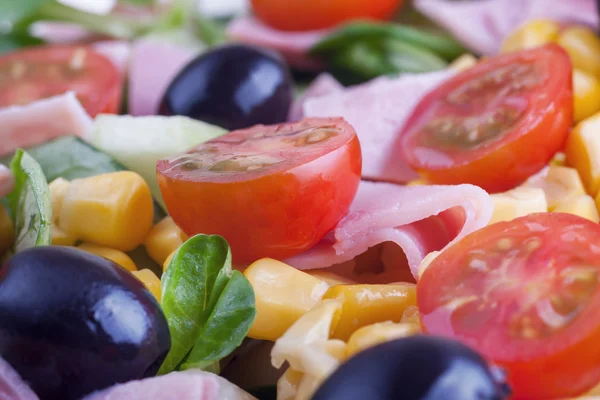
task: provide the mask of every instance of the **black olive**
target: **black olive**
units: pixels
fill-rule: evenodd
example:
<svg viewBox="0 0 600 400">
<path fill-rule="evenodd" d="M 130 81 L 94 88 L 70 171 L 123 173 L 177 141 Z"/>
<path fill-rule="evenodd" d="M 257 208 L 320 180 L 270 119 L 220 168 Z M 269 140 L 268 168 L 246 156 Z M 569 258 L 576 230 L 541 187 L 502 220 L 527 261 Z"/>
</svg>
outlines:
<svg viewBox="0 0 600 400">
<path fill-rule="evenodd" d="M 87 394 L 114 384 L 155 375 L 170 348 L 170 336 L 167 321 L 159 305 L 154 298 L 134 276 L 111 261 L 71 247 L 48 246 L 27 249 L 13 256 L 0 268 L 0 354 L 31 386 L 41 399 L 78 399 Z"/>
<path fill-rule="evenodd" d="M 293 82 L 288 68 L 282 59 L 274 53 L 254 47 L 236 44 L 216 48 L 199 56 L 188 64 L 173 80 L 163 96 L 159 110 L 160 115 L 183 115 L 231 130 L 243 128 L 259 124 L 274 124 L 286 121 L 293 97 Z"/>
<path fill-rule="evenodd" d="M 499 400 L 507 398 L 509 394 L 508 386 L 503 382 L 504 378 L 498 371 L 490 369 L 484 360 L 475 352 L 462 344 L 446 339 L 419 335 L 395 340 L 368 349 L 351 358 L 337 369 L 318 390 L 312 400 L 398 400 Z"/>
</svg>

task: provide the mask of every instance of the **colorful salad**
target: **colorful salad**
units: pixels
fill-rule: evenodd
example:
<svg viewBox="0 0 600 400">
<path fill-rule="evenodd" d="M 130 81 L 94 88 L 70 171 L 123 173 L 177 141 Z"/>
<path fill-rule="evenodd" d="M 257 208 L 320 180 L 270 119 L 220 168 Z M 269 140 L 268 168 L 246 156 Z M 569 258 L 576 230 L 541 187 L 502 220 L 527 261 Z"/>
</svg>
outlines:
<svg viewBox="0 0 600 400">
<path fill-rule="evenodd" d="M 600 3 L 585 0 L 0 0 L 0 400 L 199 400 L 503 400 L 600 399 L 600 141 Z"/>
</svg>

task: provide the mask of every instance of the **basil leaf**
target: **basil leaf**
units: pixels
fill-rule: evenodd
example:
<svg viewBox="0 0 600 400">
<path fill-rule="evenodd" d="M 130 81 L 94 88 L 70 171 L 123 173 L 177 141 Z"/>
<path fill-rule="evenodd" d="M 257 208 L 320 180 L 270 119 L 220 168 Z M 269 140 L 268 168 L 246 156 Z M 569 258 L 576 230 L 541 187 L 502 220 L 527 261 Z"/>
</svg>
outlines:
<svg viewBox="0 0 600 400">
<path fill-rule="evenodd" d="M 52 213 L 50 191 L 45 177 L 39 164 L 27 153 L 21 149 L 18 149 L 11 163 L 11 169 L 15 179 L 15 188 L 8 196 L 10 210 L 15 222 L 15 229 L 16 235 L 14 247 L 15 252 L 36 246 L 51 245 L 51 233 Z"/>
<path fill-rule="evenodd" d="M 52 0 L 2 0 L 0 3 L 0 25 L 4 25 L 11 26 L 15 23 L 33 14 L 42 6 Z"/>
<path fill-rule="evenodd" d="M 217 302 L 231 275 L 231 254 L 228 244 L 223 237 L 212 235 L 196 235 L 182 244 L 176 252 L 161 280 L 162 292 L 161 304 L 169 325 L 172 346 L 158 373 L 163 374 L 173 371 L 183 360 L 195 344 L 206 320 Z"/>
<path fill-rule="evenodd" d="M 244 275 L 238 271 L 233 271 L 231 278 L 221 293 L 216 305 L 204 325 L 200 333 L 199 338 L 181 369 L 199 368 L 204 369 L 213 363 L 226 357 L 240 345 L 248 332 L 254 320 L 256 314 L 254 293 L 251 285 Z"/>
</svg>

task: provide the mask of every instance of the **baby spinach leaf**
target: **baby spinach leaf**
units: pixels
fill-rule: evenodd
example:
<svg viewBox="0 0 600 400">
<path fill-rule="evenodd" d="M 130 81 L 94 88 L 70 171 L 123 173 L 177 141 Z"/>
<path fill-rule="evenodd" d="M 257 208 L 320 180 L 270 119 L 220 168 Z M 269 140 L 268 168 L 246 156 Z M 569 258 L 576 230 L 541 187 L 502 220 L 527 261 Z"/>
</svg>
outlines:
<svg viewBox="0 0 600 400">
<path fill-rule="evenodd" d="M 160 369 L 158 374 L 164 374 L 175 370 L 188 354 L 198 340 L 206 321 L 215 307 L 232 274 L 231 265 L 231 254 L 228 243 L 222 237 L 214 235 L 196 235 L 182 244 L 176 252 L 162 278 L 162 307 L 168 321 L 171 334 L 171 349 Z"/>
<path fill-rule="evenodd" d="M 14 249 L 15 253 L 34 246 L 51 245 L 51 237 L 52 210 L 51 206 L 50 191 L 46 179 L 40 166 L 30 155 L 21 149 L 18 149 L 11 163 L 11 169 L 15 179 L 14 189 L 8 196 L 10 210 L 15 222 L 15 229 L 16 235 Z"/>
</svg>

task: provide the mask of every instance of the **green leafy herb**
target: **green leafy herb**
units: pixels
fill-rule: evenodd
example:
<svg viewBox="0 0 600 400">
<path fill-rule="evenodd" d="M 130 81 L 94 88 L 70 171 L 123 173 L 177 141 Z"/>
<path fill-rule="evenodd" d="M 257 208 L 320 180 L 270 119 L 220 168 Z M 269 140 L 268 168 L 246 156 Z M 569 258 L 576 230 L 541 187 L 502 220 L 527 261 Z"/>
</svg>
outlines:
<svg viewBox="0 0 600 400">
<path fill-rule="evenodd" d="M 52 210 L 51 206 L 50 191 L 46 179 L 40 166 L 30 155 L 21 149 L 16 152 L 10 166 L 15 179 L 15 188 L 8 196 L 10 211 L 15 223 L 15 229 L 16 235 L 14 249 L 15 253 L 34 246 L 51 245 L 51 237 Z"/>
<path fill-rule="evenodd" d="M 42 6 L 51 0 L 4 0 L 0 2 L 0 25 L 6 25 L 10 26 L 15 23 L 28 17 L 37 11 Z"/>
<path fill-rule="evenodd" d="M 39 45 L 45 43 L 39 39 L 26 34 L 7 34 L 5 35 L 0 35 L 0 54 L 19 49 L 23 47 L 30 46 Z"/>
<path fill-rule="evenodd" d="M 255 318 L 255 301 L 253 289 L 246 278 L 238 271 L 232 271 L 230 247 L 221 236 L 196 235 L 185 242 L 175 254 L 162 278 L 162 307 L 168 320 L 172 343 L 171 349 L 158 374 L 164 374 L 177 369 L 198 368 L 215 370 L 218 361 L 228 355 L 241 344 Z"/>
<path fill-rule="evenodd" d="M 50 182 L 59 177 L 69 180 L 124 170 L 125 168 L 110 156 L 87 144 L 78 138 L 73 136 L 66 136 L 45 143 L 27 150 L 30 156 L 38 162 L 48 182 Z"/>
</svg>

